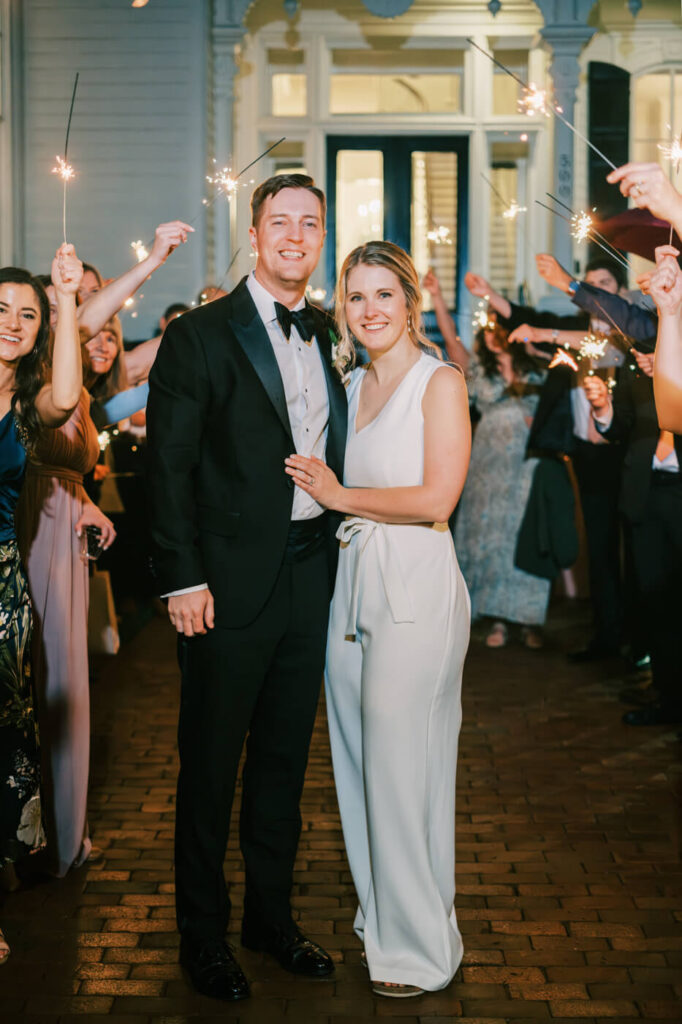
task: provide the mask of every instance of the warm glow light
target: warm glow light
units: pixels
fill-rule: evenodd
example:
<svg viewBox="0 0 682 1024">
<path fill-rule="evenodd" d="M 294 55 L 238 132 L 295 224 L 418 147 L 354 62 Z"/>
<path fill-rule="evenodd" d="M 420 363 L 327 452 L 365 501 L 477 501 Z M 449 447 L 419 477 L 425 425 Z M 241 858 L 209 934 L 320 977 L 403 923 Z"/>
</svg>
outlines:
<svg viewBox="0 0 682 1024">
<path fill-rule="evenodd" d="M 141 8 L 146 6 L 149 0 L 132 0 L 131 6 L 134 8 Z"/>
<path fill-rule="evenodd" d="M 518 206 L 516 199 L 512 199 L 508 208 L 502 214 L 505 219 L 511 220 L 515 220 L 519 213 L 527 212 L 527 208 Z"/>
<path fill-rule="evenodd" d="M 485 295 L 479 302 L 473 317 L 472 323 L 473 327 L 477 330 L 483 329 L 488 330 L 493 330 L 496 325 L 495 321 L 489 318 L 488 306 L 489 296 Z"/>
<path fill-rule="evenodd" d="M 138 240 L 130 243 L 135 253 L 138 262 L 141 262 L 149 256 L 148 250 L 142 240 Z"/>
<path fill-rule="evenodd" d="M 574 371 L 577 372 L 579 368 L 577 363 L 569 353 L 564 349 L 559 348 L 556 351 L 549 365 L 549 369 L 552 369 L 558 366 L 567 366 Z"/>
<path fill-rule="evenodd" d="M 427 239 L 435 245 L 452 245 L 453 243 L 452 239 L 450 236 L 450 229 L 444 225 L 440 225 L 427 233 Z"/>
<path fill-rule="evenodd" d="M 73 166 L 69 164 L 60 156 L 56 156 L 57 165 L 52 168 L 51 173 L 56 174 L 65 182 L 72 180 L 75 176 L 75 172 Z"/>
<path fill-rule="evenodd" d="M 659 143 L 657 147 L 661 152 L 663 158 L 672 163 L 676 174 L 678 173 L 682 159 L 682 132 L 669 144 Z M 670 129 L 670 125 L 666 126 Z"/>
<path fill-rule="evenodd" d="M 608 343 L 608 337 L 600 336 L 593 334 L 589 334 L 584 337 L 579 349 L 579 354 L 580 358 L 587 359 L 591 361 L 598 361 L 604 356 Z"/>
<path fill-rule="evenodd" d="M 529 116 L 533 116 L 539 114 L 546 116 L 550 115 L 546 91 L 538 88 L 531 82 L 530 86 L 524 87 L 522 96 L 519 100 L 519 111 Z"/>
<path fill-rule="evenodd" d="M 589 213 L 581 211 L 571 216 L 571 235 L 579 242 L 583 242 L 588 238 L 593 225 L 592 219 Z"/>
<path fill-rule="evenodd" d="M 227 197 L 228 201 L 231 201 L 234 195 L 240 187 L 246 187 L 247 182 L 240 182 L 232 173 L 231 168 L 224 167 L 211 176 L 206 175 L 206 179 L 210 184 L 215 186 L 216 192 L 216 196 L 223 195 Z M 216 161 L 214 158 L 213 162 L 215 165 Z M 205 204 L 208 201 L 204 200 Z"/>
</svg>

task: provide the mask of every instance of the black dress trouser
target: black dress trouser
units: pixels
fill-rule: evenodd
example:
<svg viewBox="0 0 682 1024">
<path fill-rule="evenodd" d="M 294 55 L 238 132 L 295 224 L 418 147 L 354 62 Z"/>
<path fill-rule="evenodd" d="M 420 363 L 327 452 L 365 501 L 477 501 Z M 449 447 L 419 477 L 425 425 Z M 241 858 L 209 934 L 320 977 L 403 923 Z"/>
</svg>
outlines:
<svg viewBox="0 0 682 1024">
<path fill-rule="evenodd" d="M 623 611 L 619 500 L 622 456 L 618 446 L 594 444 L 576 439 L 572 460 L 578 485 L 588 547 L 590 592 L 593 615 L 593 644 L 606 649 L 617 650 L 621 642 Z"/>
<path fill-rule="evenodd" d="M 682 621 L 682 474 L 652 471 L 651 484 L 642 520 L 632 525 L 633 556 L 638 585 L 646 611 L 651 657 L 652 681 L 659 693 L 662 704 L 675 712 L 682 711 L 682 676 L 680 657 L 680 628 Z"/>
<path fill-rule="evenodd" d="M 175 855 L 177 916 L 179 931 L 191 941 L 225 936 L 231 907 L 223 871 L 235 787 L 243 744 L 248 732 L 240 823 L 240 843 L 246 870 L 244 928 L 261 937 L 274 928 L 292 929 L 290 896 L 301 821 L 299 806 L 324 665 L 330 591 L 328 556 L 323 543 L 311 552 L 287 554 L 268 602 L 251 625 L 233 630 L 218 625 L 203 636 L 178 639 L 182 684 L 178 739 L 180 762 L 177 795 Z"/>
</svg>

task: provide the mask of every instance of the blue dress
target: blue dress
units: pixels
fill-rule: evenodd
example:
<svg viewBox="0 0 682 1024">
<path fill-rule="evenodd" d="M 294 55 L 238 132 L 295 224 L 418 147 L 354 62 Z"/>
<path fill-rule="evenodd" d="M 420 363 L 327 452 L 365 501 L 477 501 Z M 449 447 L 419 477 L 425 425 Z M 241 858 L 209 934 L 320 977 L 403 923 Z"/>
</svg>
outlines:
<svg viewBox="0 0 682 1024">
<path fill-rule="evenodd" d="M 31 608 L 26 578 L 19 557 L 15 533 L 15 511 L 26 464 L 26 453 L 19 437 L 13 412 L 9 411 L 0 421 L 0 865 L 17 860 L 39 847 L 43 841 L 40 793 L 39 753 L 30 668 Z"/>
</svg>

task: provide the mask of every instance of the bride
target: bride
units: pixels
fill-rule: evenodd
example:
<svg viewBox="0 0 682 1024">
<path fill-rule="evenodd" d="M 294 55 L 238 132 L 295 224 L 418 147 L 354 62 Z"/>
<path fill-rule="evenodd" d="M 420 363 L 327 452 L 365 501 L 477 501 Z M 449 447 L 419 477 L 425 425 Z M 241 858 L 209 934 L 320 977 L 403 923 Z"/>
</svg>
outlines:
<svg viewBox="0 0 682 1024">
<path fill-rule="evenodd" d="M 353 360 L 353 337 L 365 347 L 371 363 L 353 370 L 348 389 L 349 416 L 343 485 L 320 459 L 291 455 L 285 468 L 299 488 L 346 517 L 338 532 L 341 550 L 329 626 L 326 683 L 332 755 L 345 841 L 359 903 L 354 930 L 363 943 L 374 993 L 405 998 L 448 986 L 462 959 L 462 944 L 454 909 L 455 776 L 461 713 L 461 673 L 469 638 L 470 606 L 447 522 L 461 495 L 468 466 L 471 440 L 466 386 L 461 371 L 445 364 L 422 332 L 419 280 L 409 255 L 390 242 L 370 242 L 352 251 L 341 269 L 336 307 L 340 336 L 339 357 Z"/>
</svg>

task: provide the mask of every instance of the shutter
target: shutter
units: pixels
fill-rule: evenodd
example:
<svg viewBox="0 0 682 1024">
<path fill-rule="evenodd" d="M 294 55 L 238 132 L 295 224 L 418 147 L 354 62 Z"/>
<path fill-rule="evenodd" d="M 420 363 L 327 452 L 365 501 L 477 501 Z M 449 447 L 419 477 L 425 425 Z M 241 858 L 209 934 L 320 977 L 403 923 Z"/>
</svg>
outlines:
<svg viewBox="0 0 682 1024">
<path fill-rule="evenodd" d="M 152 241 L 156 224 L 171 219 L 196 220 L 196 232 L 141 289 L 144 298 L 135 300 L 136 319 L 128 312 L 122 315 L 126 338 L 150 337 L 164 308 L 173 301 L 191 301 L 203 282 L 205 241 L 202 206 L 205 170 L 205 70 L 207 51 L 207 10 L 205 0 L 168 0 L 135 10 L 127 0 L 24 0 L 24 248 L 26 265 L 34 272 L 48 272 L 54 251 L 62 240 L 62 183 L 50 170 L 62 150 L 75 71 L 81 72 L 67 156 L 77 175 L 67 186 L 67 239 L 75 244 L 80 258 L 97 266 L 105 277 L 118 276 L 135 263 L 130 243 L 135 240 Z"/>
<path fill-rule="evenodd" d="M 616 65 L 599 62 L 590 62 L 588 70 L 588 137 L 617 167 L 629 161 L 630 74 Z M 624 210 L 628 205 L 627 198 L 621 195 L 619 189 L 605 182 L 610 168 L 592 150 L 588 148 L 588 191 L 590 208 L 596 207 L 598 219 L 603 220 Z M 605 254 L 593 243 L 590 247 L 590 258 Z"/>
</svg>

